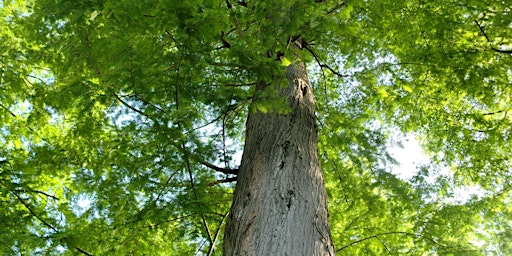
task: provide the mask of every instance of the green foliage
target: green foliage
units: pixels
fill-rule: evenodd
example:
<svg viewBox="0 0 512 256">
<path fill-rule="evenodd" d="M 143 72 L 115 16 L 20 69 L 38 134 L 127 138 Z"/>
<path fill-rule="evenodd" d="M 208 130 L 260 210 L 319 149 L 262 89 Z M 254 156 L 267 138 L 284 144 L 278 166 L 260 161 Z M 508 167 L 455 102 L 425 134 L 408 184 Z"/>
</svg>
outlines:
<svg viewBox="0 0 512 256">
<path fill-rule="evenodd" d="M 0 219 L 0 255 L 74 255 L 78 253 L 97 255 L 166 255 L 221 254 L 223 224 L 230 205 L 233 183 L 219 182 L 229 177 L 203 165 L 206 161 L 235 170 L 242 141 L 246 114 L 250 111 L 287 113 L 287 105 L 271 85 L 265 90 L 255 90 L 257 83 L 276 84 L 283 80 L 285 66 L 299 58 L 309 64 L 317 105 L 320 154 L 328 188 L 333 239 L 339 255 L 426 254 L 453 255 L 504 255 L 512 253 L 511 152 L 512 11 L 505 1 L 368 1 L 236 1 L 230 0 L 162 1 L 124 0 L 91 1 L 14 0 L 0 2 Z M 395 162 L 386 149 L 396 133 L 415 134 L 433 162 L 419 167 L 411 180 L 400 179 L 390 170 Z M 466 200 L 457 198 L 456 188 L 478 187 L 481 193 Z M 302 50 L 293 45 L 300 41 Z"/>
</svg>

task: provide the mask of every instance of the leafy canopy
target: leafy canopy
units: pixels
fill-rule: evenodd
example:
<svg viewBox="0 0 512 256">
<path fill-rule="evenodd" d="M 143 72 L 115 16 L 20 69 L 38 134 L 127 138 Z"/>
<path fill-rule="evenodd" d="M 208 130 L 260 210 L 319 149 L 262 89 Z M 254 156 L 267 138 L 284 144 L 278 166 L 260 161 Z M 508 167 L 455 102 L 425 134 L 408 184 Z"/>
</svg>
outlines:
<svg viewBox="0 0 512 256">
<path fill-rule="evenodd" d="M 290 0 L 260 1 L 210 0 L 179 1 L 111 0 L 100 1 L 0 0 L 0 177 L 0 253 L 9 255 L 106 254 L 163 255 L 221 254 L 222 229 L 231 201 L 233 175 L 215 171 L 211 165 L 222 166 L 225 172 L 235 172 L 243 142 L 245 116 L 250 111 L 287 111 L 271 89 L 255 94 L 257 81 L 278 82 L 286 65 L 298 58 L 308 63 L 316 97 L 320 139 L 320 154 L 328 188 L 333 238 L 338 255 L 381 254 L 504 255 L 512 252 L 511 154 L 512 10 L 507 1 L 382 0 L 318 1 Z M 414 134 L 432 161 L 411 171 L 411 179 L 398 178 L 388 147 L 401 141 L 401 134 Z M 460 190 L 478 191 L 462 200 Z M 302 51 L 291 52 L 295 43 L 301 43 Z M 250 105 L 256 97 L 264 100 Z"/>
</svg>

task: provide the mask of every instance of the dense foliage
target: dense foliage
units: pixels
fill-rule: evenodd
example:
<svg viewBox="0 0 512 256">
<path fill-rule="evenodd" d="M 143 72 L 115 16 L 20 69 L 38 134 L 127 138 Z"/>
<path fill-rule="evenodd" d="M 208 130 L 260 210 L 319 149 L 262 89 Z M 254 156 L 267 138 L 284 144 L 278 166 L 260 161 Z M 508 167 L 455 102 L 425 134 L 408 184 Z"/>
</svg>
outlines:
<svg viewBox="0 0 512 256">
<path fill-rule="evenodd" d="M 167 0 L 0 0 L 0 255 L 76 254 L 111 255 L 221 255 L 222 229 L 231 201 L 234 175 L 244 135 L 244 123 L 247 111 L 284 111 L 273 91 L 253 94 L 258 78 L 270 82 L 281 78 L 286 63 L 300 57 L 308 63 L 315 91 L 320 139 L 320 155 L 328 189 L 333 239 L 338 255 L 424 254 L 455 255 L 504 255 L 512 253 L 512 133 L 512 55 L 512 5 L 506 0 L 429 1 L 359 0 L 276 0 L 272 1 L 200 0 L 189 1 Z M 400 143 L 402 133 L 415 135 L 432 161 L 411 171 L 411 179 L 398 178 L 387 147 Z M 291 47 L 299 41 L 303 47 L 298 56 L 290 54 Z M 253 97 L 266 97 L 266 103 L 249 107 Z"/>
</svg>

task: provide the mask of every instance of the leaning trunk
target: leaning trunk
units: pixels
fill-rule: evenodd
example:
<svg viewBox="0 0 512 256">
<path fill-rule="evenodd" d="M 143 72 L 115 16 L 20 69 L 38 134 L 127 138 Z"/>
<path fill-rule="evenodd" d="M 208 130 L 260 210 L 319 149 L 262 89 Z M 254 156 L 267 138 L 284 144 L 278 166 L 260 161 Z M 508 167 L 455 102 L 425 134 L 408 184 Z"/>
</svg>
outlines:
<svg viewBox="0 0 512 256">
<path fill-rule="evenodd" d="M 327 201 L 326 191 L 318 157 L 317 140 L 318 140 L 313 95 L 303 63 L 288 66 L 286 73 L 289 85 L 285 88 L 277 88 L 281 97 L 286 97 L 291 110 L 285 114 L 255 112 L 249 114 L 246 126 L 246 140 L 232 207 L 225 232 L 224 245 L 224 255 L 334 255 L 328 220 Z"/>
</svg>

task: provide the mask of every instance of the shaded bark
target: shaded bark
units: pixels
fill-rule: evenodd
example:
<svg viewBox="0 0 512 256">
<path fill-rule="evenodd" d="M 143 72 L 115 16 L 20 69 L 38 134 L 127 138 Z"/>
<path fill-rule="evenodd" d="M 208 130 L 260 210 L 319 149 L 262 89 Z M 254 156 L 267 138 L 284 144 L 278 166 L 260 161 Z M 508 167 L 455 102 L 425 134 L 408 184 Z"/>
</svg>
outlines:
<svg viewBox="0 0 512 256">
<path fill-rule="evenodd" d="M 328 219 L 326 190 L 318 158 L 317 140 L 318 141 L 313 94 L 309 84 L 304 64 L 300 63 L 288 66 L 286 73 L 288 88 L 277 88 L 281 96 L 286 97 L 291 111 L 285 114 L 279 114 L 275 112 L 264 113 L 258 112 L 250 113 L 246 125 L 246 139 L 233 202 L 225 232 L 224 245 L 224 255 L 334 255 Z"/>
</svg>

